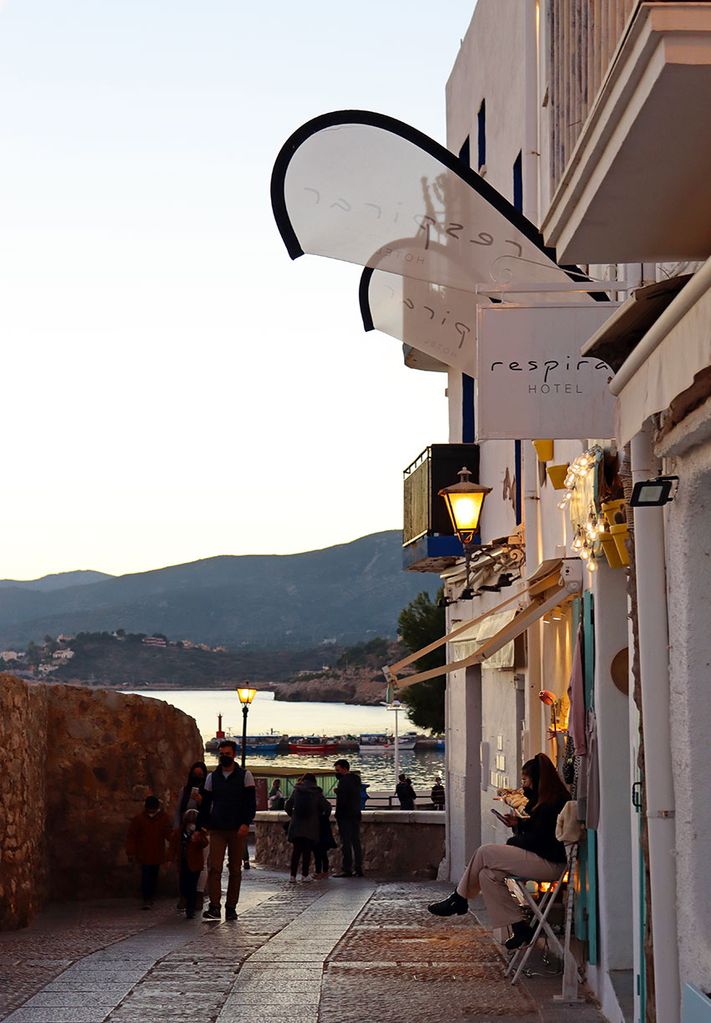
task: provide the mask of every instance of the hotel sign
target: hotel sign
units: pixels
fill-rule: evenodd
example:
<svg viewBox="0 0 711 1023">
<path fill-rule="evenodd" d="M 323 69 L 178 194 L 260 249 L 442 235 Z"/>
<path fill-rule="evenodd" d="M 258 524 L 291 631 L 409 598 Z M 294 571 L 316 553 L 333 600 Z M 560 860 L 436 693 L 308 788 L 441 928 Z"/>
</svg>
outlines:
<svg viewBox="0 0 711 1023">
<path fill-rule="evenodd" d="M 477 310 L 477 440 L 549 438 L 553 439 L 612 438 L 615 434 L 615 403 L 608 384 L 614 374 L 608 365 L 596 358 L 580 356 L 580 348 L 599 328 L 618 306 L 613 303 L 587 302 L 583 305 L 499 306 L 479 306 Z"/>
</svg>

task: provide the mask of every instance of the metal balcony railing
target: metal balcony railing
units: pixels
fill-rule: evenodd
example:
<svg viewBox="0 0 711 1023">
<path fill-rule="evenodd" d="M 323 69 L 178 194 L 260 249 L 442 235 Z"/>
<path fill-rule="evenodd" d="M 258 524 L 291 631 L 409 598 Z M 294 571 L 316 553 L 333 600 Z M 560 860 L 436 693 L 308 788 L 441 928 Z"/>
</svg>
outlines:
<svg viewBox="0 0 711 1023">
<path fill-rule="evenodd" d="M 473 480 L 478 481 L 479 465 L 479 449 L 475 443 L 463 444 L 437 444 L 429 446 L 404 471 L 404 513 L 403 546 L 407 546 L 424 536 L 453 536 L 453 531 L 444 502 L 438 495 L 439 490 L 458 481 L 457 473 L 465 464 L 471 472 Z"/>
</svg>

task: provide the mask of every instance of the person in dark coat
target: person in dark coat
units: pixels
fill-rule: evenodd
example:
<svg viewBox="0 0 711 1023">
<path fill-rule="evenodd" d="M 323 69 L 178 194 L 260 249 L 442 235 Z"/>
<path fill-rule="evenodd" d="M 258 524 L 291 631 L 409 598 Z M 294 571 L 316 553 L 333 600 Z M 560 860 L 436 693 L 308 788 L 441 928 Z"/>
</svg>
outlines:
<svg viewBox="0 0 711 1023">
<path fill-rule="evenodd" d="M 337 847 L 333 835 L 330 817 L 332 808 L 330 803 L 326 800 L 328 810 L 320 813 L 319 818 L 320 831 L 319 840 L 314 851 L 315 867 L 314 877 L 318 879 L 327 879 L 330 875 L 328 855 L 330 850 Z"/>
<path fill-rule="evenodd" d="M 361 811 L 361 777 L 359 773 L 351 771 L 349 761 L 345 759 L 338 759 L 333 766 L 338 778 L 338 782 L 335 789 L 336 797 L 336 810 L 335 814 L 339 830 L 342 852 L 342 871 L 337 877 L 363 876 L 362 863 L 362 851 L 360 835 Z"/>
<path fill-rule="evenodd" d="M 309 872 L 311 855 L 318 845 L 320 837 L 320 816 L 325 813 L 330 813 L 330 805 L 323 795 L 322 789 L 317 785 L 315 775 L 307 773 L 300 779 L 284 807 L 291 819 L 287 833 L 288 840 L 293 843 L 293 851 L 291 859 L 290 880 L 295 883 L 299 860 L 302 862 L 302 880 L 309 880 Z"/>
<path fill-rule="evenodd" d="M 160 800 L 152 794 L 145 799 L 143 811 L 132 819 L 129 826 L 126 842 L 126 853 L 130 862 L 136 861 L 141 866 L 141 890 L 144 910 L 152 907 L 157 887 L 159 868 L 166 860 L 166 843 L 169 841 L 172 829 L 168 815 L 160 807 Z"/>
<path fill-rule="evenodd" d="M 415 809 L 415 803 L 416 793 L 409 778 L 403 773 L 401 773 L 396 788 L 396 795 L 399 801 L 401 809 L 410 811 Z"/>
<path fill-rule="evenodd" d="M 444 810 L 445 802 L 445 790 L 440 777 L 436 776 L 434 783 L 431 790 L 431 798 L 434 810 Z"/>
<path fill-rule="evenodd" d="M 186 782 L 181 791 L 176 808 L 174 826 L 179 829 L 182 825 L 183 817 L 188 809 L 200 809 L 204 793 L 205 781 L 209 772 L 204 762 L 195 762 L 190 768 Z"/>
<path fill-rule="evenodd" d="M 175 830 L 171 838 L 171 851 L 179 871 L 179 889 L 187 920 L 194 918 L 198 900 L 197 891 L 198 882 L 203 866 L 204 851 L 208 844 L 209 840 L 206 832 L 197 828 L 198 809 L 189 809 L 184 813 L 180 828 Z"/>
</svg>

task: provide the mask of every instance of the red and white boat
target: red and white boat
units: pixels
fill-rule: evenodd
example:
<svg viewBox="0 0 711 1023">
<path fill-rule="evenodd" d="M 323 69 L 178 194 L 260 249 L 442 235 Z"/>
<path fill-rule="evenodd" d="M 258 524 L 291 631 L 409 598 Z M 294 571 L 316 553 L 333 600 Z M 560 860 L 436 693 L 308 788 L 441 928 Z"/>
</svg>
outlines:
<svg viewBox="0 0 711 1023">
<path fill-rule="evenodd" d="M 321 736 L 299 737 L 301 738 L 290 737 L 288 745 L 289 753 L 320 755 L 328 755 L 337 752 L 338 748 L 338 744 L 335 740 Z"/>
</svg>

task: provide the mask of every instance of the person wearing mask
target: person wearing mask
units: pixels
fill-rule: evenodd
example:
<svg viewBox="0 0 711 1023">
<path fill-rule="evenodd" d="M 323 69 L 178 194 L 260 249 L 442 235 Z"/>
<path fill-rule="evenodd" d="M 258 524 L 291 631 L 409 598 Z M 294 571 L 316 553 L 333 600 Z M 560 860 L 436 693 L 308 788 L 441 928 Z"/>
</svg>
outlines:
<svg viewBox="0 0 711 1023">
<path fill-rule="evenodd" d="M 510 925 L 513 933 L 505 945 L 510 951 L 530 942 L 534 932 L 525 920 L 521 909 L 511 896 L 505 882 L 512 875 L 534 880 L 557 881 L 566 858 L 565 846 L 555 836 L 557 818 L 570 796 L 553 763 L 545 754 L 540 753 L 522 766 L 522 789 L 528 800 L 526 807 L 527 818 L 523 819 L 509 813 L 502 819 L 514 832 L 505 845 L 489 844 L 480 847 L 470 861 L 456 889 L 446 900 L 428 906 L 429 913 L 440 916 L 460 915 L 468 912 L 468 900 L 482 893 L 493 929 Z"/>
<path fill-rule="evenodd" d="M 225 920 L 237 920 L 236 907 L 240 893 L 242 863 L 250 827 L 256 812 L 256 792 L 254 779 L 250 771 L 242 769 L 236 762 L 236 743 L 232 740 L 221 740 L 218 750 L 219 767 L 207 776 L 198 818 L 198 827 L 208 829 L 210 841 L 208 864 L 208 882 L 209 904 L 202 918 L 209 920 L 221 919 L 221 878 L 224 861 L 227 854 L 229 879 L 225 903 Z"/>
<path fill-rule="evenodd" d="M 172 829 L 168 815 L 160 807 L 160 800 L 152 794 L 145 799 L 143 811 L 132 819 L 129 826 L 126 842 L 126 855 L 130 862 L 137 862 L 141 868 L 141 891 L 144 911 L 152 908 L 156 892 L 160 865 L 164 863 L 166 858 L 166 843 L 169 841 Z"/>
<path fill-rule="evenodd" d="M 187 809 L 183 816 L 180 828 L 175 830 L 171 839 L 171 850 L 179 872 L 179 890 L 187 920 L 194 918 L 196 906 L 198 902 L 197 886 L 203 866 L 203 854 L 208 844 L 208 837 L 206 832 L 197 828 L 198 809 Z"/>
<path fill-rule="evenodd" d="M 342 856 L 342 872 L 335 877 L 362 877 L 362 851 L 360 835 L 361 811 L 361 778 L 359 773 L 351 771 L 349 761 L 345 759 L 338 759 L 333 766 L 338 779 L 335 790 L 336 798 L 336 809 L 335 814 L 341 840 Z"/>
<path fill-rule="evenodd" d="M 207 765 L 203 762 L 195 762 L 190 768 L 186 782 L 180 793 L 176 808 L 174 826 L 179 829 L 182 824 L 184 814 L 189 809 L 195 809 L 199 811 L 202 801 L 205 783 L 208 773 Z"/>
<path fill-rule="evenodd" d="M 445 800 L 445 790 L 440 776 L 436 776 L 434 783 L 431 790 L 431 800 L 433 805 L 433 809 L 438 810 L 444 810 Z"/>
<path fill-rule="evenodd" d="M 309 874 L 311 855 L 318 845 L 320 837 L 320 814 L 330 813 L 331 808 L 313 774 L 307 772 L 295 786 L 292 794 L 286 802 L 285 809 L 291 818 L 286 838 L 294 844 L 291 860 L 290 881 L 295 883 L 299 861 L 301 860 L 302 880 L 309 881 Z"/>
<path fill-rule="evenodd" d="M 415 803 L 416 793 L 412 785 L 411 781 L 404 773 L 400 773 L 398 783 L 395 790 L 400 806 L 400 810 L 415 810 Z"/>
</svg>

